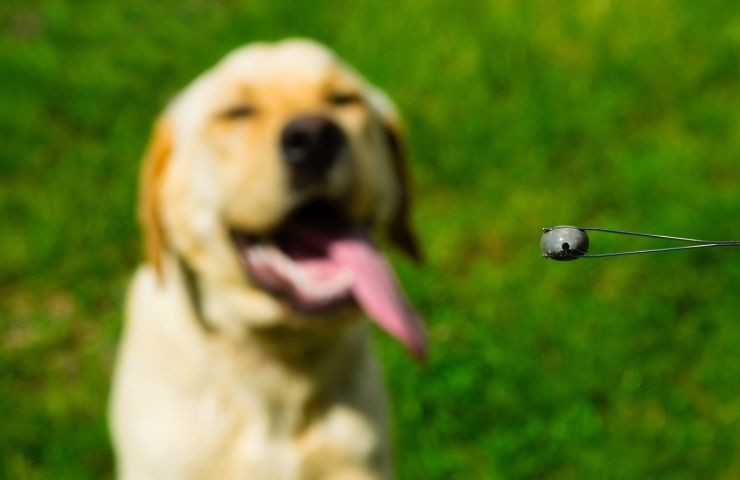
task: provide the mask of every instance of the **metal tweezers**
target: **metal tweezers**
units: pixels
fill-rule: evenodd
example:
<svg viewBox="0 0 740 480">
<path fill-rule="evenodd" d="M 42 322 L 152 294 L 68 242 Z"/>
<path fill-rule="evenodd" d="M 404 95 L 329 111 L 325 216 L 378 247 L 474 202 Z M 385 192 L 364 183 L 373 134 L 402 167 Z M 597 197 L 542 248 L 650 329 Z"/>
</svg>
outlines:
<svg viewBox="0 0 740 480">
<path fill-rule="evenodd" d="M 590 254 L 586 253 L 573 253 L 570 258 L 560 257 L 543 252 L 544 257 L 559 259 L 594 258 L 608 257 L 649 253 L 681 250 L 714 247 L 723 247 L 740 246 L 740 241 L 723 241 L 705 240 L 665 235 L 652 234 L 603 228 L 595 227 L 561 226 L 543 228 L 543 235 L 557 229 L 572 229 L 582 231 L 584 236 L 586 231 L 594 231 L 606 233 L 663 239 L 691 243 L 692 245 L 659 248 L 639 250 L 605 253 Z M 586 235 L 586 245 L 588 245 L 588 240 Z"/>
</svg>

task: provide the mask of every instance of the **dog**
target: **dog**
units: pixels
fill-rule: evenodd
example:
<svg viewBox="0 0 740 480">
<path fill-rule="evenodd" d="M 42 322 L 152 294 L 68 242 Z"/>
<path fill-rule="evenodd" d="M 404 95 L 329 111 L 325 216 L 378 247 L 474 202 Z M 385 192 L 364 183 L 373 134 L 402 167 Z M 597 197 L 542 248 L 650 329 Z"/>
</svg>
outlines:
<svg viewBox="0 0 740 480">
<path fill-rule="evenodd" d="M 128 290 L 123 337 L 115 366 L 109 416 L 119 479 L 132 480 L 247 479 L 363 480 L 392 478 L 386 399 L 380 371 L 369 340 L 367 317 L 395 338 L 418 360 L 426 354 L 426 335 L 422 320 L 409 304 L 375 242 L 382 237 L 416 260 L 421 252 L 410 222 L 411 201 L 402 127 L 396 109 L 386 95 L 368 82 L 325 47 L 311 40 L 291 39 L 279 42 L 252 44 L 234 51 L 184 89 L 159 116 L 143 163 L 140 184 L 139 216 L 143 232 L 145 257 Z"/>
</svg>

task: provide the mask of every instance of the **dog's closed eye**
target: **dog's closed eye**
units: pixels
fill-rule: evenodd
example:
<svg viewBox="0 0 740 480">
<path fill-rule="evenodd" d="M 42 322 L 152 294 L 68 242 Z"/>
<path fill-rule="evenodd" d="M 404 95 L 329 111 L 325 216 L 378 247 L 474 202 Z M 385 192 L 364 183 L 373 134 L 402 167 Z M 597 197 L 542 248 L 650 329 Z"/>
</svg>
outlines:
<svg viewBox="0 0 740 480">
<path fill-rule="evenodd" d="M 347 106 L 360 103 L 363 100 L 359 93 L 350 91 L 346 92 L 334 92 L 330 93 L 327 97 L 327 102 L 332 105 L 340 107 L 343 106 Z"/>
<path fill-rule="evenodd" d="M 256 113 L 256 109 L 252 106 L 247 104 L 237 104 L 226 109 L 220 112 L 218 116 L 223 119 L 230 120 L 244 119 L 252 116 Z"/>
</svg>

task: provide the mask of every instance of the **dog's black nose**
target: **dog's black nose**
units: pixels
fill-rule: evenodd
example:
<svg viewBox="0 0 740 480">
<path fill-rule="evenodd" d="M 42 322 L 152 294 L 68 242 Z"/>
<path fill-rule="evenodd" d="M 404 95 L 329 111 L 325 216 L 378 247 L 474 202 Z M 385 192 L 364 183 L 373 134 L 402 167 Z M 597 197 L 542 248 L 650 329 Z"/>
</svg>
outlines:
<svg viewBox="0 0 740 480">
<path fill-rule="evenodd" d="M 328 118 L 318 115 L 311 115 L 297 118 L 288 123 L 283 129 L 280 141 L 285 163 L 298 175 L 304 180 L 313 180 L 321 178 L 335 162 L 340 151 L 346 142 L 345 136 L 337 124 Z"/>
</svg>

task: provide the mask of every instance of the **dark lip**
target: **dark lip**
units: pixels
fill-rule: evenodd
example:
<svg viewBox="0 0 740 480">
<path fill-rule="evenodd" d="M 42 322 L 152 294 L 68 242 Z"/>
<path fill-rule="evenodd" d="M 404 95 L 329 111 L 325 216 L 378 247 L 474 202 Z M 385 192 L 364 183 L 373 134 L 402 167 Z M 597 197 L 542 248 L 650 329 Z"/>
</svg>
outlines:
<svg viewBox="0 0 740 480">
<path fill-rule="evenodd" d="M 288 307 L 292 313 L 300 317 L 307 317 L 311 319 L 319 319 L 333 316 L 332 314 L 338 313 L 345 308 L 350 307 L 360 309 L 354 298 L 349 296 L 345 298 L 333 301 L 327 304 L 310 308 L 303 307 L 296 304 L 291 300 L 279 295 L 275 295 L 280 301 L 282 303 Z"/>
<path fill-rule="evenodd" d="M 348 228 L 353 225 L 348 216 L 339 202 L 320 198 L 306 202 L 292 211 L 276 230 L 278 234 L 288 228 L 286 233 L 290 233 L 289 228 L 291 224 L 311 224 L 328 231 Z"/>
</svg>

